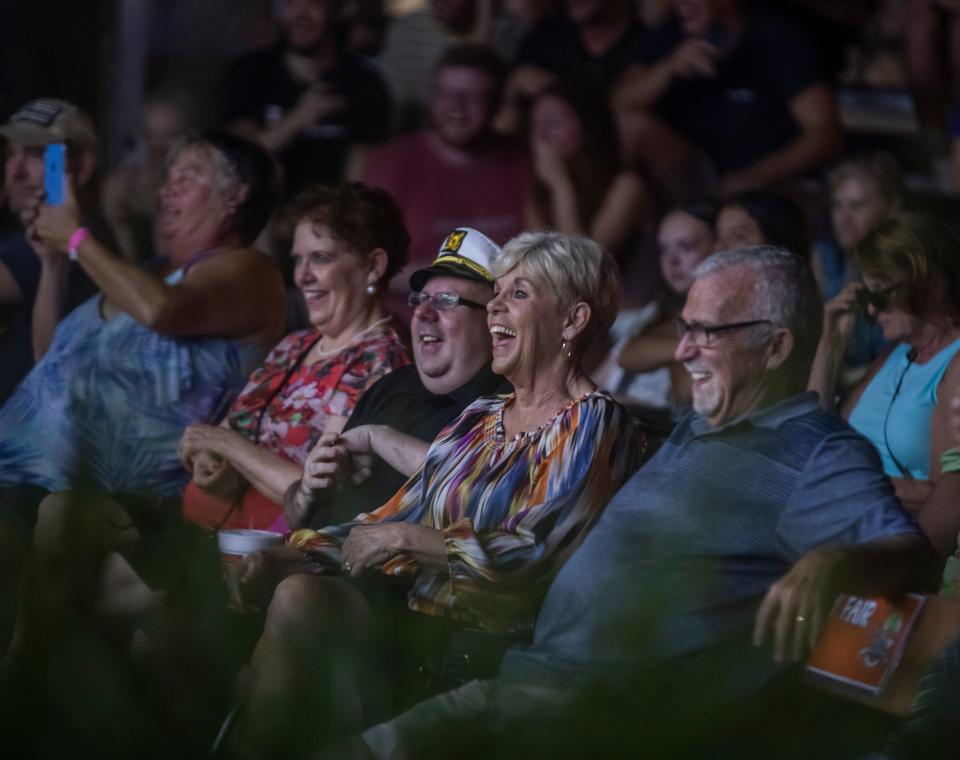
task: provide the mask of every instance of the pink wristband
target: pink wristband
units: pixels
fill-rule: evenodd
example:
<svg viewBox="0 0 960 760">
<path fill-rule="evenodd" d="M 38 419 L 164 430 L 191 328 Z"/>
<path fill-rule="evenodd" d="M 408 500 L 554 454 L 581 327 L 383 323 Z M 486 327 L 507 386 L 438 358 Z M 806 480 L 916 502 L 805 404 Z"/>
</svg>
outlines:
<svg viewBox="0 0 960 760">
<path fill-rule="evenodd" d="M 78 247 L 92 235 L 87 227 L 78 227 L 71 235 L 68 241 L 68 255 L 70 260 L 76 261 L 78 257 Z"/>
</svg>

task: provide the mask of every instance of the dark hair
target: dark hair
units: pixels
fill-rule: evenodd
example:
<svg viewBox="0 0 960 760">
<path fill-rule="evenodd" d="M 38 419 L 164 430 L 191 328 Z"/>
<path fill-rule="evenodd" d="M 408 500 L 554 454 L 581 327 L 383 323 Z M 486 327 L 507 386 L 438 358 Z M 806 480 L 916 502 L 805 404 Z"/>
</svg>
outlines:
<svg viewBox="0 0 960 760">
<path fill-rule="evenodd" d="M 496 98 L 498 99 L 506 77 L 506 68 L 503 62 L 494 50 L 485 44 L 475 43 L 466 43 L 453 46 L 447 49 L 438 60 L 434 70 L 436 74 L 442 67 L 453 66 L 475 69 L 487 74 L 494 81 Z"/>
<path fill-rule="evenodd" d="M 173 148 L 170 155 L 172 160 L 188 147 L 207 147 L 213 150 L 216 162 L 221 173 L 247 188 L 246 196 L 237 208 L 232 229 L 238 233 L 246 245 L 252 243 L 265 226 L 278 200 L 279 190 L 278 174 L 274 160 L 268 151 L 258 143 L 225 130 L 217 128 L 210 128 L 197 132 L 191 132 Z"/>
<path fill-rule="evenodd" d="M 700 198 L 686 201 L 671 208 L 659 218 L 661 223 L 666 216 L 675 213 L 682 213 L 691 216 L 708 225 L 713 229 L 721 207 L 719 202 L 714 199 L 708 198 Z"/>
<path fill-rule="evenodd" d="M 784 248 L 803 259 L 809 261 L 811 244 L 804 215 L 797 205 L 781 195 L 765 190 L 746 190 L 723 199 L 723 208 L 734 206 L 742 208 L 760 227 L 766 245 Z"/>
<path fill-rule="evenodd" d="M 900 285 L 892 295 L 892 300 L 917 317 L 930 321 L 943 321 L 945 316 L 952 322 L 960 322 L 960 240 L 951 228 L 935 217 L 928 214 L 904 212 L 884 221 L 869 232 L 853 251 L 855 261 L 865 275 L 894 284 Z"/>
<path fill-rule="evenodd" d="M 581 148 L 567 163 L 573 181 L 582 229 L 590 229 L 592 220 L 601 207 L 610 186 L 614 181 L 621 167 L 616 128 L 606 103 L 601 99 L 583 90 L 564 83 L 556 83 L 536 95 L 531 104 L 531 115 L 537 101 L 547 97 L 553 97 L 563 102 L 570 108 L 580 125 L 582 133 Z M 534 189 L 534 201 L 541 217 L 547 221 L 552 217 L 549 193 L 545 185 L 537 179 Z"/>
<path fill-rule="evenodd" d="M 383 249 L 387 257 L 387 265 L 380 283 L 385 285 L 407 262 L 410 238 L 404 223 L 402 213 L 392 198 L 386 191 L 357 182 L 351 182 L 335 187 L 314 185 L 306 188 L 290 203 L 289 214 L 294 225 L 306 220 L 315 226 L 325 226 L 335 238 L 358 254 L 366 254 L 377 248 Z"/>
</svg>

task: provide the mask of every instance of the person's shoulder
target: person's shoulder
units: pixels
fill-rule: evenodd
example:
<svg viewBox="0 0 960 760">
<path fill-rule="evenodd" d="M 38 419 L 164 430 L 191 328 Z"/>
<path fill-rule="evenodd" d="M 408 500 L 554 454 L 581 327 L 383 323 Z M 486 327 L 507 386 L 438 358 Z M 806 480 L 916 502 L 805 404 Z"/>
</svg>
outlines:
<svg viewBox="0 0 960 760">
<path fill-rule="evenodd" d="M 384 84 L 383 75 L 378 67 L 364 58 L 349 50 L 345 50 L 340 53 L 340 57 L 337 67 L 342 75 L 348 77 L 353 81 L 359 84 L 368 83 Z"/>
<path fill-rule="evenodd" d="M 298 353 L 304 349 L 308 344 L 317 339 L 318 335 L 316 328 L 309 328 L 289 333 L 282 338 L 271 351 L 276 354 L 293 352 Z"/>
<path fill-rule="evenodd" d="M 361 400 L 366 399 L 368 404 L 373 403 L 378 399 L 383 399 L 397 396 L 399 394 L 413 394 L 427 399 L 432 394 L 423 386 L 416 368 L 414 364 L 407 364 L 397 368 L 390 372 L 383 375 L 363 393 Z"/>
<path fill-rule="evenodd" d="M 626 428 L 632 430 L 634 426 L 632 413 L 626 406 L 614 398 L 607 390 L 597 389 L 578 400 L 573 406 L 578 411 L 579 424 L 590 423 L 595 424 L 605 432 L 609 432 L 615 429 Z"/>
<path fill-rule="evenodd" d="M 26 238 L 25 231 L 22 229 L 9 231 L 0 238 L 0 262 L 9 258 L 22 257 L 28 255 L 36 258 Z"/>
<path fill-rule="evenodd" d="M 816 65 L 818 60 L 816 40 L 804 29 L 781 14 L 765 9 L 753 9 L 747 13 L 743 45 L 753 56 L 762 57 L 756 64 L 775 68 L 780 65 L 788 65 L 794 67 L 802 64 L 805 69 L 811 69 L 811 75 L 820 73 Z"/>
<path fill-rule="evenodd" d="M 380 146 L 375 150 L 373 157 L 381 160 L 402 161 L 416 161 L 419 157 L 430 154 L 426 130 L 419 130 L 415 132 L 396 136 Z"/>
</svg>

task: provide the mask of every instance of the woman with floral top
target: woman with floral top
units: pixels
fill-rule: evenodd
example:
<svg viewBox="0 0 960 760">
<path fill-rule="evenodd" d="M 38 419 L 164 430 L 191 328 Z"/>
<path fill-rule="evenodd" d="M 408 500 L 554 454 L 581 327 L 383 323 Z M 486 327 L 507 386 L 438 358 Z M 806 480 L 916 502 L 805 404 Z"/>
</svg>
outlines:
<svg viewBox="0 0 960 760">
<path fill-rule="evenodd" d="M 638 457 L 631 415 L 586 377 L 579 362 L 593 340 L 605 333 L 616 315 L 621 282 L 613 259 L 591 240 L 555 233 L 524 233 L 507 244 L 493 263 L 496 293 L 487 307 L 495 371 L 512 381 L 514 394 L 476 400 L 425 449 L 423 464 L 385 505 L 346 524 L 315 531 L 297 530 L 279 553 L 302 558 L 297 572 L 280 582 L 269 608 L 265 629 L 253 657 L 247 692 L 232 739 L 246 752 L 274 751 L 294 736 L 286 729 L 305 716 L 296 709 L 329 705 L 336 713 L 335 730 L 356 728 L 365 709 L 358 676 L 344 677 L 343 668 L 385 655 L 387 673 L 427 652 L 442 653 L 449 624 L 467 624 L 497 631 L 521 628 L 532 621 L 551 578 L 584 538 L 611 497 L 636 468 Z M 344 435 L 325 435 L 306 465 L 303 484 L 310 488 L 315 474 L 329 473 L 331 462 L 346 470 L 359 454 L 375 453 L 384 458 L 416 442 L 395 431 L 378 426 L 354 428 Z M 369 611 L 392 613 L 387 640 L 369 637 L 374 618 Z M 353 661 L 348 652 L 330 650 L 345 643 L 366 645 Z M 272 710 L 280 698 L 284 711 Z"/>
<path fill-rule="evenodd" d="M 261 368 L 255 371 L 220 426 L 190 425 L 177 447 L 185 466 L 194 474 L 183 498 L 185 519 L 206 527 L 268 528 L 281 517 L 283 493 L 300 475 L 305 458 L 324 432 L 340 432 L 362 392 L 389 371 L 410 363 L 409 354 L 392 326 L 381 299 L 387 282 L 405 264 L 408 239 L 399 210 L 384 191 L 353 183 L 337 189 L 321 188 L 304 191 L 295 203 L 293 214 L 296 221 L 293 244 L 294 278 L 306 301 L 312 328 L 288 335 L 272 351 Z"/>
</svg>

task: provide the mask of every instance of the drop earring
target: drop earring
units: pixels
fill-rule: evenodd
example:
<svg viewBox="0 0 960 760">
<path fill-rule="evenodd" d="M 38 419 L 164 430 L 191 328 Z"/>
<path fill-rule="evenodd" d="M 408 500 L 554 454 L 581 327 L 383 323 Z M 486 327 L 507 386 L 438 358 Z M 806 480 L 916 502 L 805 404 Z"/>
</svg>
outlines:
<svg viewBox="0 0 960 760">
<path fill-rule="evenodd" d="M 572 360 L 572 349 L 567 349 L 567 341 L 563 338 L 561 348 L 561 353 L 565 354 L 568 361 Z"/>
<path fill-rule="evenodd" d="M 371 296 L 375 295 L 377 291 L 375 285 L 371 283 L 369 283 L 366 287 L 366 293 Z"/>
</svg>

